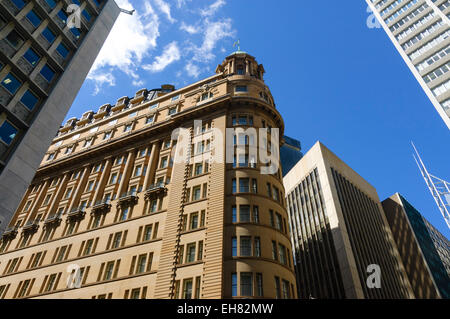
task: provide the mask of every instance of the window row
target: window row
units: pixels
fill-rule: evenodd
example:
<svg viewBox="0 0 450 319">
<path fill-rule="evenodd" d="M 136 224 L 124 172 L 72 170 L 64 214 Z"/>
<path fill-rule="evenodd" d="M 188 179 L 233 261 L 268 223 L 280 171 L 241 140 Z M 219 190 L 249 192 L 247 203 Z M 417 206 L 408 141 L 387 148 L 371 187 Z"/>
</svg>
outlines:
<svg viewBox="0 0 450 319">
<path fill-rule="evenodd" d="M 180 264 L 187 264 L 203 260 L 203 241 L 198 241 L 200 242 L 194 242 L 179 246 L 177 263 Z"/>
</svg>

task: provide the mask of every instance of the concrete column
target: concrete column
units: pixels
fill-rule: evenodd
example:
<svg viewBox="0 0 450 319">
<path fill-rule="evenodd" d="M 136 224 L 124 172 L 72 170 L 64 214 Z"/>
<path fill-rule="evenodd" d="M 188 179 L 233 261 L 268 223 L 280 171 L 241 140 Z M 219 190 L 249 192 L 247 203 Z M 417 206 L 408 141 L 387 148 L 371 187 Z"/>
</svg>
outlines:
<svg viewBox="0 0 450 319">
<path fill-rule="evenodd" d="M 151 153 L 147 168 L 147 171 L 144 182 L 143 190 L 146 191 L 150 185 L 154 182 L 155 173 L 157 168 L 159 158 L 160 144 L 162 144 L 158 141 L 153 144 L 151 148 Z"/>
<path fill-rule="evenodd" d="M 64 191 L 66 190 L 66 186 L 71 173 L 65 173 L 63 177 L 59 184 L 59 186 L 53 197 L 47 216 L 56 212 L 57 207 L 60 201 L 62 196 L 64 195 Z"/>
<path fill-rule="evenodd" d="M 134 167 L 134 162 L 136 155 L 136 150 L 134 149 L 129 152 L 127 159 L 127 161 L 118 190 L 118 197 L 119 197 L 127 191 L 128 183 L 131 174 Z"/>
<path fill-rule="evenodd" d="M 47 179 L 41 187 L 39 193 L 35 202 L 30 210 L 30 212 L 29 216 L 33 218 L 35 218 L 35 215 L 40 207 L 44 199 L 44 195 L 45 197 L 47 192 L 48 186 L 50 181 Z"/>
<path fill-rule="evenodd" d="M 248 77 L 250 74 L 250 64 L 248 60 L 246 58 L 245 63 L 245 73 Z"/>
<path fill-rule="evenodd" d="M 113 158 L 108 158 L 110 159 L 107 159 L 105 167 L 100 178 L 98 186 L 93 198 L 93 204 L 102 199 L 103 193 L 109 178 L 110 173 L 113 162 Z"/>
<path fill-rule="evenodd" d="M 28 198 L 31 192 L 31 188 L 29 187 L 27 190 L 27 191 L 23 197 L 21 202 L 15 213 L 13 217 L 9 223 L 15 225 L 17 222 L 18 216 L 22 211 L 24 207 L 28 201 Z M 29 217 L 29 216 L 30 215 L 26 216 Z M 17 213 L 20 212 L 19 214 Z M 25 222 L 26 224 L 26 219 Z"/>
<path fill-rule="evenodd" d="M 75 206 L 75 204 L 78 204 L 80 198 L 84 188 L 85 188 L 87 181 L 89 177 L 90 167 L 86 166 L 83 170 L 80 180 L 73 195 L 71 202 L 68 208 L 67 212 L 70 212 Z"/>
</svg>

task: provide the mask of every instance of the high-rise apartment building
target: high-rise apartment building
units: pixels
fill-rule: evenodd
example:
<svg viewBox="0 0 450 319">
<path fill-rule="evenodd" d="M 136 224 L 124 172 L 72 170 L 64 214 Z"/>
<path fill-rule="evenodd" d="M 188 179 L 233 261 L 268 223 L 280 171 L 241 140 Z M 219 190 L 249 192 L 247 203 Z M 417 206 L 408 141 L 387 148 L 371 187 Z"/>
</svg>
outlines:
<svg viewBox="0 0 450 319">
<path fill-rule="evenodd" d="M 426 299 L 433 298 L 450 298 L 450 242 L 419 213 L 404 197 L 397 193 L 384 201 L 382 203 L 389 225 L 391 229 L 406 271 L 416 298 Z"/>
<path fill-rule="evenodd" d="M 366 0 L 373 12 L 417 80 L 450 130 L 450 71 L 450 60 L 449 56 L 450 50 L 450 5 L 447 0 Z"/>
<path fill-rule="evenodd" d="M 264 67 L 248 54 L 239 51 L 227 57 L 217 68 L 215 75 L 177 90 L 167 84 L 158 90 L 139 90 L 133 98 L 122 97 L 113 105 L 105 104 L 96 112 L 87 112 L 79 119 L 69 119 L 54 140 L 1 241 L 0 247 L 0 298 L 293 298 L 297 297 L 296 284 L 281 169 L 272 175 L 260 174 L 261 164 L 247 151 L 257 140 L 266 139 L 265 146 L 276 144 L 266 133 L 258 139 L 239 133 L 227 137 L 225 129 L 279 128 L 282 137 L 284 125 L 269 89 L 263 81 Z M 243 147 L 246 151 L 229 164 L 225 162 L 226 142 L 233 148 Z M 171 140 L 172 132 L 179 127 L 190 133 Z M 178 154 L 185 161 L 177 161 Z"/>
<path fill-rule="evenodd" d="M 383 212 L 376 190 L 366 181 L 318 141 L 283 179 L 287 197 L 287 204 L 289 213 L 299 298 L 313 298 L 340 299 L 344 298 L 373 299 L 383 298 L 387 299 L 412 298 L 412 291 Z M 379 276 L 379 284 L 373 284 L 371 275 Z"/>
<path fill-rule="evenodd" d="M 282 173 L 284 177 L 295 165 L 302 157 L 303 155 L 301 151 L 301 142 L 293 138 L 286 136 L 283 137 L 284 143 L 280 149 L 280 156 L 282 167 Z"/>
<path fill-rule="evenodd" d="M 6 227 L 39 166 L 42 158 L 59 128 L 120 12 L 119 8 L 113 0 L 60 1 L 52 0 L 0 0 L 0 235 Z"/>
</svg>

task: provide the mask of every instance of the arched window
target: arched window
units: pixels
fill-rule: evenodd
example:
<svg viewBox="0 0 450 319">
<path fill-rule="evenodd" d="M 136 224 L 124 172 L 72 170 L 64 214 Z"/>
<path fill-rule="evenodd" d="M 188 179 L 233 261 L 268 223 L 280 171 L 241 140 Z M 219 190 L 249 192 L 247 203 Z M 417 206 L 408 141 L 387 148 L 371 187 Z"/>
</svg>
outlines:
<svg viewBox="0 0 450 319">
<path fill-rule="evenodd" d="M 237 74 L 240 75 L 244 75 L 244 67 L 245 66 L 239 65 L 237 67 Z"/>
</svg>

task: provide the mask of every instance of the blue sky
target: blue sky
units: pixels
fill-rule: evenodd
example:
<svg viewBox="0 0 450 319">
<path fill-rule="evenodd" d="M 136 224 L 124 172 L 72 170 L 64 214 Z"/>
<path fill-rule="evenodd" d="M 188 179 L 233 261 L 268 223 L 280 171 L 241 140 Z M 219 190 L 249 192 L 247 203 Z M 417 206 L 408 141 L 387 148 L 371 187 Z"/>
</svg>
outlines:
<svg viewBox="0 0 450 319">
<path fill-rule="evenodd" d="M 240 39 L 242 49 L 255 56 L 267 69 L 265 79 L 285 120 L 286 134 L 300 140 L 305 152 L 319 139 L 377 189 L 382 200 L 399 191 L 433 224 L 449 239 L 450 233 L 426 187 L 412 156 L 410 141 L 414 141 L 430 171 L 435 175 L 450 181 L 450 164 L 449 131 L 382 29 L 368 29 L 366 22 L 369 15 L 365 1 L 211 0 L 116 0 L 124 8 L 136 8 L 137 14 L 132 17 L 121 15 L 67 117 L 78 116 L 89 109 L 97 110 L 104 103 L 113 103 L 122 96 L 132 96 L 140 88 L 156 88 L 165 83 L 175 84 L 178 88 L 213 74 L 216 66 L 232 51 L 235 40 Z"/>
</svg>

